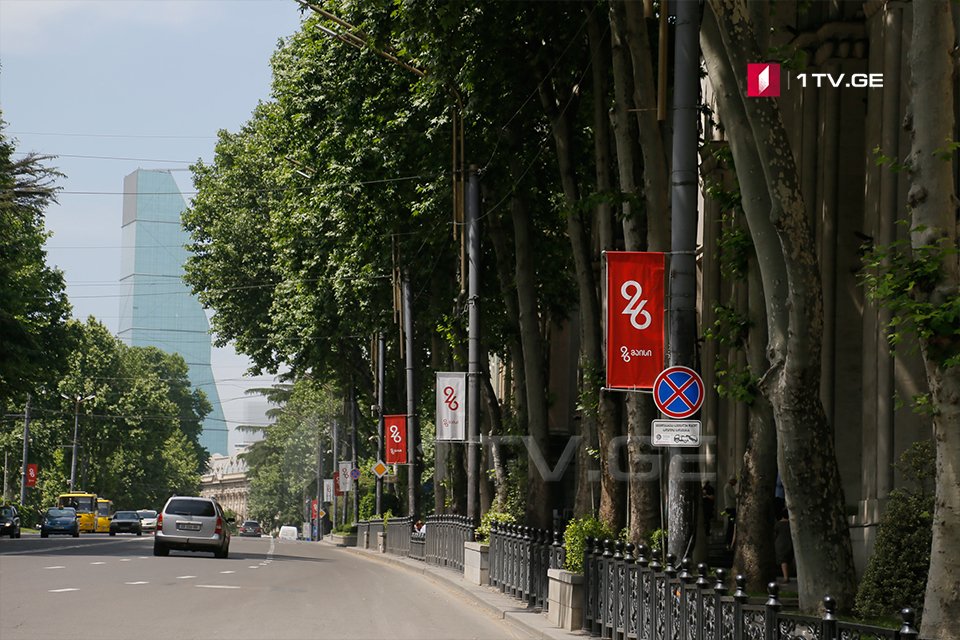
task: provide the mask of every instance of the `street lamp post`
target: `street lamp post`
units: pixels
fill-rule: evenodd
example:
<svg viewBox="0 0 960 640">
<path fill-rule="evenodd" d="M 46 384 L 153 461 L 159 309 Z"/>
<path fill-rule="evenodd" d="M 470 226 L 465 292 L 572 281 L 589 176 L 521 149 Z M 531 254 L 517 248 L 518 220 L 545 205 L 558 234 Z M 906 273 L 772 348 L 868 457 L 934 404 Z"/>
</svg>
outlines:
<svg viewBox="0 0 960 640">
<path fill-rule="evenodd" d="M 62 398 L 75 400 L 75 414 L 74 429 L 72 445 L 72 451 L 71 470 L 70 483 L 69 488 L 72 493 L 75 487 L 76 473 L 76 466 L 78 451 L 78 421 L 79 407 L 81 402 L 94 398 L 95 396 L 92 394 L 88 396 L 82 396 L 79 394 L 73 397 L 61 394 Z"/>
</svg>

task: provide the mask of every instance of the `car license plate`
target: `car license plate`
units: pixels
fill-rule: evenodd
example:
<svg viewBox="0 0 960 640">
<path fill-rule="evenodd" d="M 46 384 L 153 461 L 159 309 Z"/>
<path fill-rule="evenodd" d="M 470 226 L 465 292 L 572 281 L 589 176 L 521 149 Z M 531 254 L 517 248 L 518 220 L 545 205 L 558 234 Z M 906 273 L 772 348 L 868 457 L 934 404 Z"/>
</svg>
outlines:
<svg viewBox="0 0 960 640">
<path fill-rule="evenodd" d="M 177 530 L 195 531 L 199 531 L 202 526 L 198 523 L 191 523 L 188 522 L 184 523 L 177 523 Z"/>
</svg>

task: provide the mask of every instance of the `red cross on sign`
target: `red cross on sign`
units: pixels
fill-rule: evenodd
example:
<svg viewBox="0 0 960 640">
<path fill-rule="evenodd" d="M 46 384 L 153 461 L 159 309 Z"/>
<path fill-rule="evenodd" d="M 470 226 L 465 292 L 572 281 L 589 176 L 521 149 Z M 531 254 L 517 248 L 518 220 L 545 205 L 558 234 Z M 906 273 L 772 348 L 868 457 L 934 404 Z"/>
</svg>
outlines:
<svg viewBox="0 0 960 640">
<path fill-rule="evenodd" d="M 689 368 L 681 366 L 673 366 L 662 371 L 657 377 L 654 383 L 653 390 L 654 401 L 657 407 L 665 416 L 675 419 L 683 419 L 691 416 L 699 410 L 703 402 L 704 396 L 704 386 L 701 378 L 696 372 Z"/>
</svg>

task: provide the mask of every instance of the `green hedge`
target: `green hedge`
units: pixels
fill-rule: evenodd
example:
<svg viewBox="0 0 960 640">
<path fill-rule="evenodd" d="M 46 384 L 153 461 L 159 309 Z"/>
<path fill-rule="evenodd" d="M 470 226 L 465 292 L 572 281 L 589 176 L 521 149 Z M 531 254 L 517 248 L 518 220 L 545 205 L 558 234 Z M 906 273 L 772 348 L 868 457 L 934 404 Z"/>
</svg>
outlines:
<svg viewBox="0 0 960 640">
<path fill-rule="evenodd" d="M 568 571 L 579 574 L 583 574 L 583 558 L 585 537 L 592 537 L 606 539 L 616 539 L 616 535 L 610 527 L 596 518 L 592 517 L 585 517 L 569 521 L 564 533 L 564 540 L 566 557 L 564 568 Z"/>
</svg>

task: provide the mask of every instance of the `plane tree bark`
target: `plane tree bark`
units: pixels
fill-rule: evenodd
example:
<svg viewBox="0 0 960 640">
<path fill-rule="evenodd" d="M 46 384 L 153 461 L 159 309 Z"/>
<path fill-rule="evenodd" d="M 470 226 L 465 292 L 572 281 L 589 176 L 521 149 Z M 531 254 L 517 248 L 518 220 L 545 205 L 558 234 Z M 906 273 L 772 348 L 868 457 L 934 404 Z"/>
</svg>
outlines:
<svg viewBox="0 0 960 640">
<path fill-rule="evenodd" d="M 815 610 L 825 592 L 834 596 L 842 608 L 852 607 L 855 590 L 855 575 L 850 538 L 845 515 L 845 505 L 831 431 L 819 395 L 823 321 L 822 289 L 813 235 L 808 224 L 789 141 L 775 103 L 761 99 L 746 100 L 746 77 L 741 71 L 749 61 L 762 59 L 745 0 L 708 0 L 720 32 L 720 46 L 709 54 L 713 64 L 727 67 L 737 86 L 724 86 L 720 79 L 710 75 L 715 87 L 729 92 L 733 109 L 742 109 L 754 140 L 730 137 L 739 174 L 746 174 L 738 159 L 747 144 L 756 151 L 771 206 L 764 217 L 745 209 L 759 259 L 767 311 L 768 336 L 767 357 L 769 366 L 759 385 L 771 405 L 777 426 L 779 467 L 787 498 L 798 572 L 800 605 L 804 610 Z M 774 280 L 774 272 L 782 269 L 785 279 Z"/>
</svg>

